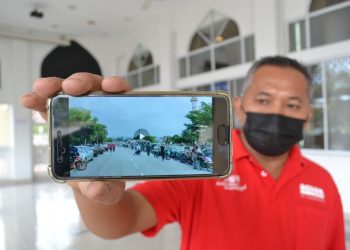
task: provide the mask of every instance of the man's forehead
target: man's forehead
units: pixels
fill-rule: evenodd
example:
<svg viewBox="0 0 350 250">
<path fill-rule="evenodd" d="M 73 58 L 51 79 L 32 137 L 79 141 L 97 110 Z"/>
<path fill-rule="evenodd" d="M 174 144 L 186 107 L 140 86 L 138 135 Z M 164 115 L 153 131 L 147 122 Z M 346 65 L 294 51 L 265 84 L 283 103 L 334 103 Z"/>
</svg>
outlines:
<svg viewBox="0 0 350 250">
<path fill-rule="evenodd" d="M 273 65 L 263 65 L 254 72 L 253 71 L 252 78 L 270 77 L 271 78 L 293 78 L 307 82 L 307 81 L 303 73 L 294 68 L 290 67 L 277 66 Z"/>
<path fill-rule="evenodd" d="M 245 95 L 251 95 L 265 97 L 272 97 L 277 96 L 284 97 L 290 99 L 294 99 L 307 98 L 308 94 L 307 90 L 304 88 L 296 88 L 288 86 L 288 84 L 284 84 L 279 82 L 275 83 L 270 83 L 256 82 L 251 84 L 246 91 Z"/>
<path fill-rule="evenodd" d="M 265 97 L 273 97 L 277 95 L 279 96 L 283 96 L 288 99 L 302 102 L 302 97 L 300 93 L 295 93 L 288 91 L 280 92 L 282 91 L 276 92 L 278 91 L 261 90 L 256 92 L 255 93 L 256 96 Z"/>
<path fill-rule="evenodd" d="M 303 91 L 307 91 L 308 85 L 307 81 L 302 73 L 292 68 L 286 67 L 282 67 L 266 65 L 267 66 L 263 66 L 253 73 L 249 82 L 249 87 L 256 90 L 278 89 L 282 90 L 286 90 L 294 92 Z"/>
</svg>

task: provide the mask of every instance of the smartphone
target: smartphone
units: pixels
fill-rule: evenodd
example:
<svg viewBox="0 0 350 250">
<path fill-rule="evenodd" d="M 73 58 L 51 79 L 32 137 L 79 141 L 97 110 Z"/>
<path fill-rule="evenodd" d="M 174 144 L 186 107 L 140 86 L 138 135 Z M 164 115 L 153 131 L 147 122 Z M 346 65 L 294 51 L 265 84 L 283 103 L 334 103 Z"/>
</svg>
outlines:
<svg viewBox="0 0 350 250">
<path fill-rule="evenodd" d="M 51 177 L 58 181 L 91 179 L 119 179 L 128 180 L 194 178 L 225 177 L 232 171 L 231 157 L 231 147 L 232 107 L 230 97 L 226 92 L 166 92 L 131 92 L 120 94 L 108 94 L 100 92 L 96 92 L 83 96 L 71 96 L 64 94 L 58 94 L 48 100 L 49 120 L 49 143 L 50 159 L 49 172 Z"/>
</svg>

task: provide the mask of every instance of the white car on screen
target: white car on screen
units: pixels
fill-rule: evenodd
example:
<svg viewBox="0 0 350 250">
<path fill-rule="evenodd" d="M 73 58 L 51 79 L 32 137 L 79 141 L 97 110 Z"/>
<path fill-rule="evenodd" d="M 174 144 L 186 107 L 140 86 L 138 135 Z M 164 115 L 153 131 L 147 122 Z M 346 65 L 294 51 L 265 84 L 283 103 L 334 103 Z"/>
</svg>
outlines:
<svg viewBox="0 0 350 250">
<path fill-rule="evenodd" d="M 87 146 L 76 146 L 77 149 L 80 157 L 83 162 L 83 163 L 87 164 L 89 161 L 93 160 L 93 149 L 91 147 Z"/>
</svg>

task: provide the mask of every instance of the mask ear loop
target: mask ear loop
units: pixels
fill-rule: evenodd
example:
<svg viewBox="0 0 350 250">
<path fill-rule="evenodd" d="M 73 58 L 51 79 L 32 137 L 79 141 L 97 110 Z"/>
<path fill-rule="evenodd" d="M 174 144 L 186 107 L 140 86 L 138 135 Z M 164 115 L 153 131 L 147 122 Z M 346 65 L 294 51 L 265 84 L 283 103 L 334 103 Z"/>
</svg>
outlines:
<svg viewBox="0 0 350 250">
<path fill-rule="evenodd" d="M 244 101 L 243 96 L 240 96 L 241 102 L 240 100 L 241 104 L 240 106 L 242 111 L 247 115 L 247 113 L 248 113 L 244 107 L 243 103 Z"/>
</svg>

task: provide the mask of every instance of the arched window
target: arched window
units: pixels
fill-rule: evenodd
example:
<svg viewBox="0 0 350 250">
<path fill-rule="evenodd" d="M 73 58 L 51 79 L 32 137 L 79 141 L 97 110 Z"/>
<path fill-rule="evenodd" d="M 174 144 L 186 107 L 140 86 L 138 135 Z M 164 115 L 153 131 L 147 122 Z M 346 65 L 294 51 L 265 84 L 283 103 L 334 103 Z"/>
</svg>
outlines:
<svg viewBox="0 0 350 250">
<path fill-rule="evenodd" d="M 129 82 L 133 88 L 137 88 L 154 84 L 159 83 L 159 66 L 154 65 L 153 57 L 149 50 L 144 47 L 143 45 L 139 44 L 136 48 L 131 59 L 129 63 L 128 69 L 127 78 Z"/>
<path fill-rule="evenodd" d="M 331 6 L 339 3 L 348 1 L 350 0 L 312 0 L 310 5 L 309 12 L 317 11 L 317 10 Z"/>
<path fill-rule="evenodd" d="M 189 55 L 179 59 L 180 77 L 185 77 L 205 72 L 212 71 L 222 68 L 250 61 L 254 60 L 254 36 L 250 35 L 244 37 L 240 36 L 239 28 L 236 22 L 230 18 L 212 9 L 204 18 L 195 32 L 189 44 Z"/>
<path fill-rule="evenodd" d="M 151 53 L 145 48 L 141 45 L 138 45 L 134 52 L 132 59 L 130 61 L 128 69 L 129 72 L 146 66 L 148 65 L 152 65 L 153 63 L 153 59 Z"/>
<path fill-rule="evenodd" d="M 204 47 L 208 46 L 211 44 L 219 43 L 230 38 L 234 37 L 239 36 L 239 29 L 236 23 L 232 20 L 226 16 L 222 15 L 222 14 L 212 10 L 207 15 L 201 23 L 199 27 L 195 33 L 191 41 L 189 50 L 192 51 Z"/>
<path fill-rule="evenodd" d="M 350 0 L 312 0 L 310 3 L 309 12 L 304 19 L 299 20 L 289 23 L 289 47 L 290 51 L 296 51 L 337 42 L 350 39 L 350 29 L 348 28 L 350 21 Z"/>
</svg>

